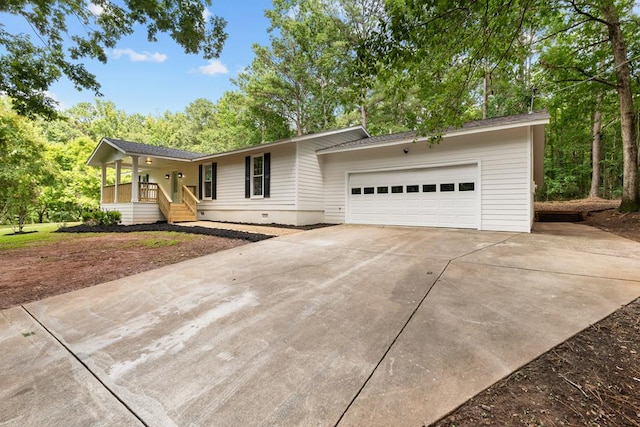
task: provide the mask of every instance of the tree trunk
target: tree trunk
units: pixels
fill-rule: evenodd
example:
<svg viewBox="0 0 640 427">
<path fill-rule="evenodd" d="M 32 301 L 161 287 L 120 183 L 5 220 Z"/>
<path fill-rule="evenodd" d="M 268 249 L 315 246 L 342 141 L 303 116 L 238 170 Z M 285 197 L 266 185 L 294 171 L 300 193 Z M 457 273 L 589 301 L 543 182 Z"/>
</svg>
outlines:
<svg viewBox="0 0 640 427">
<path fill-rule="evenodd" d="M 601 138 L 602 114 L 600 110 L 600 104 L 603 96 L 599 94 L 597 98 L 596 110 L 593 116 L 592 141 L 592 168 L 591 185 L 589 195 L 590 198 L 600 198 L 600 190 L 599 192 L 601 177 Z"/>
<path fill-rule="evenodd" d="M 629 65 L 627 56 L 626 45 L 621 29 L 618 15 L 612 2 L 606 2 L 602 9 L 607 24 L 610 41 L 612 47 L 616 69 L 617 91 L 619 99 L 623 150 L 623 185 L 622 200 L 619 210 L 624 212 L 640 211 L 640 197 L 638 177 L 638 152 L 634 108 Z"/>
<path fill-rule="evenodd" d="M 366 109 L 363 103 L 362 104 L 360 107 L 361 117 L 361 123 L 362 127 L 366 129 L 367 123 L 367 118 Z"/>
<path fill-rule="evenodd" d="M 482 115 L 482 119 L 486 119 L 487 117 L 488 103 L 488 80 L 489 78 L 487 68 L 485 64 L 485 70 L 483 84 L 483 94 Z"/>
</svg>

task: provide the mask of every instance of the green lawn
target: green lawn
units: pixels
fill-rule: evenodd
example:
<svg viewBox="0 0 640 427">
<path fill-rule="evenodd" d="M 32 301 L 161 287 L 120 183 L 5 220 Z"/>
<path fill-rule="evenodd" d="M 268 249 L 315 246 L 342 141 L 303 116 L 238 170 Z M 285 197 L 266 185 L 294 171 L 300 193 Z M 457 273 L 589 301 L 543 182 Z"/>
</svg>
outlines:
<svg viewBox="0 0 640 427">
<path fill-rule="evenodd" d="M 25 234 L 13 235 L 14 232 L 11 226 L 0 225 L 0 250 L 14 248 L 19 248 L 29 244 L 41 242 L 47 242 L 65 239 L 72 236 L 66 233 L 53 233 L 59 228 L 61 224 L 55 223 L 46 223 L 44 224 L 33 224 L 25 225 L 23 229 Z M 78 223 L 66 223 L 65 226 L 70 226 L 80 224 Z"/>
</svg>

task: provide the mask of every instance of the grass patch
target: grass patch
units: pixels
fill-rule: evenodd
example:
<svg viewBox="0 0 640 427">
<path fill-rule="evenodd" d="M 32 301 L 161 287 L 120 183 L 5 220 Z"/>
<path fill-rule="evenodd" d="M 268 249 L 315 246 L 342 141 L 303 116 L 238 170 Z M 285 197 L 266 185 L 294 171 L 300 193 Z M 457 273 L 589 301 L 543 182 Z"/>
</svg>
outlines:
<svg viewBox="0 0 640 427">
<path fill-rule="evenodd" d="M 149 238 L 151 239 L 146 239 L 139 241 L 143 246 L 147 248 L 155 248 L 172 246 L 177 244 L 181 242 L 180 240 L 172 239 L 157 239 Z"/>
<path fill-rule="evenodd" d="M 128 237 L 133 238 L 132 240 L 123 243 L 121 247 L 124 249 L 135 248 L 141 248 L 152 249 L 173 246 L 187 241 L 191 241 L 199 238 L 199 236 L 185 233 L 161 231 L 148 231 L 146 232 L 135 232 L 127 233 Z"/>
<path fill-rule="evenodd" d="M 60 224 L 54 223 L 46 223 L 44 224 L 31 224 L 27 225 L 23 228 L 24 234 L 15 234 L 11 226 L 0 226 L 0 250 L 20 248 L 26 246 L 34 244 L 43 244 L 56 241 L 69 239 L 71 236 L 64 235 L 60 233 L 54 233 L 59 228 Z"/>
</svg>

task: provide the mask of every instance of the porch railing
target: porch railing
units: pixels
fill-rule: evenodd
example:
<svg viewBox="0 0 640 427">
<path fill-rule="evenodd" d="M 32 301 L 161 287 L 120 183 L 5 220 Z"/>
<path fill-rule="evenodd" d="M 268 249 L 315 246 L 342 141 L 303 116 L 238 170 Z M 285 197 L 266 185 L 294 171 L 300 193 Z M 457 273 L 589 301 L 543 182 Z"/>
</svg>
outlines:
<svg viewBox="0 0 640 427">
<path fill-rule="evenodd" d="M 151 183 L 139 182 L 139 201 L 145 203 L 158 203 L 159 191 L 158 192 L 159 185 L 156 183 Z"/>
<path fill-rule="evenodd" d="M 132 198 L 132 183 L 127 183 L 118 185 L 118 191 L 117 202 L 115 199 L 115 185 L 111 185 L 103 187 L 103 198 L 102 203 L 130 203 Z M 138 201 L 142 203 L 158 203 L 159 191 L 158 192 L 159 185 L 156 183 L 152 183 L 138 182 Z"/>
<path fill-rule="evenodd" d="M 132 186 L 131 182 L 126 184 L 122 184 L 118 185 L 117 198 L 117 203 L 130 203 L 132 199 Z"/>
<path fill-rule="evenodd" d="M 115 185 L 111 185 L 109 186 L 104 186 L 103 188 L 102 203 L 114 203 L 115 201 Z"/>
<path fill-rule="evenodd" d="M 170 224 L 176 221 L 193 221 L 197 216 L 197 210 L 198 200 L 190 187 L 184 185 L 181 187 L 182 193 L 181 202 L 172 203 L 172 199 L 164 188 L 156 183 L 138 183 L 138 198 L 140 203 L 157 203 L 162 214 Z M 131 203 L 132 191 L 132 183 L 120 184 L 117 189 L 117 203 Z M 116 186 L 112 185 L 103 187 L 103 204 L 114 203 Z"/>
</svg>

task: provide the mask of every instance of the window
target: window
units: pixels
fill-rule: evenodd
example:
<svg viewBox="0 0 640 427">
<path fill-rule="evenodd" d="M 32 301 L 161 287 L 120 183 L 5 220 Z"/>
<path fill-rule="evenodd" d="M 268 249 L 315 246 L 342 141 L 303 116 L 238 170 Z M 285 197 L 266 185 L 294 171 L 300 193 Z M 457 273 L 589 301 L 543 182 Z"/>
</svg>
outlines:
<svg viewBox="0 0 640 427">
<path fill-rule="evenodd" d="M 212 194 L 213 170 L 212 164 L 204 164 L 203 167 L 203 180 L 202 184 L 204 192 L 203 197 L 205 199 L 212 199 Z"/>
<path fill-rule="evenodd" d="M 455 184 L 451 183 L 448 183 L 444 184 L 440 184 L 440 191 L 443 192 L 451 192 L 455 191 Z"/>
<path fill-rule="evenodd" d="M 419 185 L 407 185 L 406 190 L 407 193 L 415 193 L 419 192 Z"/>
<path fill-rule="evenodd" d="M 436 192 L 436 185 L 434 184 L 426 184 L 428 185 L 423 185 L 423 192 L 427 193 L 430 192 Z"/>
<path fill-rule="evenodd" d="M 474 191 L 475 189 L 475 187 L 474 182 L 466 182 L 464 183 L 459 183 L 459 191 Z"/>
<path fill-rule="evenodd" d="M 394 193 L 403 193 L 403 186 L 392 186 L 391 188 L 391 192 Z"/>
<path fill-rule="evenodd" d="M 364 194 L 374 194 L 374 187 L 365 187 L 364 190 Z"/>
<path fill-rule="evenodd" d="M 359 188 L 352 188 L 351 190 L 351 194 L 353 195 L 357 195 L 362 194 L 362 189 L 358 187 Z"/>
<path fill-rule="evenodd" d="M 381 187 L 377 187 L 377 193 L 380 194 L 387 194 L 388 192 L 388 187 L 384 186 L 379 186 Z"/>
<path fill-rule="evenodd" d="M 264 181 L 264 159 L 263 155 L 252 156 L 252 190 L 251 194 L 255 197 L 263 197 Z"/>
<path fill-rule="evenodd" d="M 270 198 L 271 178 L 271 153 L 267 153 L 245 157 L 245 198 Z M 214 165 L 214 199 L 215 197 L 215 175 L 216 171 Z"/>
</svg>

